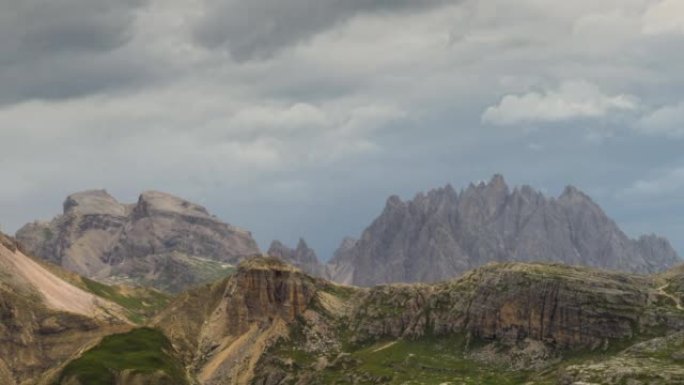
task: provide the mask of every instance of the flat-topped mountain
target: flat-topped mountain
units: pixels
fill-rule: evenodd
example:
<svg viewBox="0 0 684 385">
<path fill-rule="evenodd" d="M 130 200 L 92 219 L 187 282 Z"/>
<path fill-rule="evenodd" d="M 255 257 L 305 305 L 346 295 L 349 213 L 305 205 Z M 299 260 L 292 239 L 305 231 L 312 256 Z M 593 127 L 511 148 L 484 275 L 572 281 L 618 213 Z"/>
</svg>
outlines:
<svg viewBox="0 0 684 385">
<path fill-rule="evenodd" d="M 330 277 L 337 282 L 366 286 L 390 282 L 433 282 L 450 278 L 489 262 L 518 261 L 540 261 L 557 262 L 631 272 L 649 273 L 661 271 L 682 261 L 666 239 L 651 235 L 634 240 L 627 237 L 591 198 L 571 185 L 557 198 L 549 198 L 528 186 L 509 188 L 502 176 L 496 175 L 487 183 L 471 184 L 459 193 L 451 185 L 416 195 L 415 199 L 405 202 L 395 195 L 389 198 L 383 212 L 363 233 L 359 240 L 352 243 L 345 241 L 329 264 Z"/>
<path fill-rule="evenodd" d="M 93 190 L 73 194 L 66 198 L 63 207 L 63 214 L 48 222 L 36 222 L 28 224 L 17 232 L 17 238 L 30 253 L 82 275 L 105 282 L 116 283 L 122 282 L 150 286 L 172 292 L 177 292 L 189 286 L 219 278 L 227 273 L 243 257 L 259 253 L 259 248 L 249 232 L 220 221 L 203 207 L 166 193 L 151 191 L 142 193 L 135 204 L 121 204 L 104 190 Z"/>
</svg>

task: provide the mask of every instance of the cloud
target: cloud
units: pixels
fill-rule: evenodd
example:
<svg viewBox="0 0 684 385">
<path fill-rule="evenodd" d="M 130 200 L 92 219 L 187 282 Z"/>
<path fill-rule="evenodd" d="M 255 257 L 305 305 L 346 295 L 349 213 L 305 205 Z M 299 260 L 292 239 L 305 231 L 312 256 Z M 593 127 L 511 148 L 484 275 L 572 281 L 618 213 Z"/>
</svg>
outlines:
<svg viewBox="0 0 684 385">
<path fill-rule="evenodd" d="M 660 172 L 654 177 L 638 180 L 620 193 L 621 197 L 636 199 L 648 199 L 668 197 L 680 197 L 684 191 L 684 167 L 669 170 L 665 172 Z"/>
<path fill-rule="evenodd" d="M 482 115 L 482 121 L 487 124 L 500 125 L 512 125 L 537 122 L 546 123 L 558 122 L 581 118 L 600 118 L 611 112 L 636 110 L 637 106 L 637 101 L 635 97 L 623 94 L 611 96 L 606 95 L 594 84 L 584 81 L 566 81 L 561 84 L 558 90 L 542 92 L 530 92 L 519 95 L 507 95 L 502 98 L 498 105 L 488 107 Z"/>
<path fill-rule="evenodd" d="M 684 138 L 684 102 L 674 105 L 666 106 L 659 108 L 652 112 L 643 116 L 636 126 L 637 131 L 643 134 L 649 135 L 670 137 L 675 138 Z"/>
<path fill-rule="evenodd" d="M 195 35 L 198 41 L 210 48 L 224 47 L 237 59 L 242 60 L 267 57 L 288 46 L 304 41 L 321 32 L 335 27 L 339 24 L 357 15 L 372 13 L 387 13 L 409 11 L 413 12 L 432 7 L 446 2 L 441 0 L 426 0 L 417 2 L 409 0 L 388 1 L 384 0 L 256 0 L 249 1 L 236 0 L 206 0 L 204 14 L 197 22 L 195 29 Z"/>
<path fill-rule="evenodd" d="M 20 2 L 10 1 L 3 1 L 3 6 L 0 40 L 0 48 L 3 53 L 3 62 L 11 61 L 30 54 L 59 53 L 91 52 L 108 51 L 124 44 L 131 36 L 131 27 L 135 19 L 135 11 L 144 5 L 144 0 L 126 0 L 113 2 L 102 0 L 59 0 L 55 1 L 37 0 L 25 0 Z"/>
<path fill-rule="evenodd" d="M 676 114 L 684 88 L 682 34 L 675 31 L 647 35 L 643 29 L 647 8 L 662 3 L 655 0 L 581 0 L 553 3 L 536 0 L 429 0 L 425 1 L 305 0 L 129 0 L 105 3 L 101 0 L 0 0 L 0 172 L 6 179 L 0 194 L 0 219 L 9 231 L 32 219 L 51 215 L 65 195 L 82 188 L 107 188 L 123 200 L 132 201 L 141 189 L 162 189 L 203 203 L 224 219 L 251 229 L 261 242 L 304 235 L 325 257 L 344 235 L 357 235 L 381 207 L 388 194 L 407 195 L 448 182 L 459 186 L 501 171 L 511 180 L 554 191 L 571 182 L 591 192 L 608 191 L 595 197 L 620 222 L 641 197 L 614 204 L 614 192 L 632 183 L 636 175 L 657 176 L 681 155 Z M 555 124 L 563 130 L 481 130 L 483 124 Z M 632 215 L 646 228 L 684 239 L 664 226 L 660 214 Z M 671 211 L 680 213 L 684 206 L 672 199 Z M 655 134 L 645 137 L 646 126 Z"/>
<path fill-rule="evenodd" d="M 638 132 L 649 135 L 670 137 L 677 138 L 684 138 L 684 102 L 674 105 L 663 106 L 642 117 L 636 126 Z"/>
<path fill-rule="evenodd" d="M 150 67 L 140 59 L 118 52 L 133 39 L 137 13 L 147 5 L 146 0 L 107 1 L 103 0 L 29 0 L 23 1 L 1 0 L 0 5 L 0 83 L 0 104 L 10 103 L 32 98 L 60 98 L 76 96 L 138 82 L 150 75 L 143 70 Z"/>
<path fill-rule="evenodd" d="M 677 0 L 659 0 L 649 7 L 645 13 L 643 19 L 642 32 L 648 35 L 656 35 L 672 33 L 680 34 L 684 34 L 684 2 Z"/>
</svg>

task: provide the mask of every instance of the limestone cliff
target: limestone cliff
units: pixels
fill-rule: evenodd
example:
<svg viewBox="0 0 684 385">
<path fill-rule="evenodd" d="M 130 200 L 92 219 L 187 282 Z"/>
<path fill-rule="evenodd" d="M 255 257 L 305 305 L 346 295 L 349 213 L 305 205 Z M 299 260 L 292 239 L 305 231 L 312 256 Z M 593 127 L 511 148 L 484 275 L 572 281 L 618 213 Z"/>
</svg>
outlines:
<svg viewBox="0 0 684 385">
<path fill-rule="evenodd" d="M 509 367 L 535 370 L 555 365 L 568 353 L 601 351 L 645 338 L 662 336 L 665 331 L 684 330 L 684 313 L 663 286 L 673 284 L 672 276 L 641 276 L 553 264 L 525 263 L 492 264 L 475 270 L 458 279 L 438 284 L 386 285 L 370 289 L 342 286 L 308 276 L 276 259 L 258 258 L 242 262 L 236 274 L 216 284 L 181 295 L 154 323 L 165 332 L 201 384 L 265 384 L 400 383 L 369 370 L 370 355 L 392 349 L 395 344 L 403 349 L 431 349 L 441 343 L 424 341 L 455 341 L 440 354 L 448 354 L 469 365 L 500 365 L 508 361 Z M 415 368 L 416 373 L 430 373 L 430 365 Z M 348 373 L 347 382 L 334 382 L 342 373 Z M 448 378 L 449 369 L 441 369 Z"/>
<path fill-rule="evenodd" d="M 669 298 L 659 290 L 657 278 L 558 265 L 509 263 L 484 266 L 452 282 L 433 285 L 405 286 L 380 286 L 371 290 L 364 305 L 359 306 L 353 318 L 358 332 L 356 338 L 401 337 L 411 338 L 452 333 L 460 330 L 468 332 L 472 337 L 511 343 L 529 338 L 540 341 L 559 349 L 594 349 L 613 340 L 627 339 L 656 327 L 661 326 L 676 330 L 684 328 L 684 319 L 674 303 L 664 308 L 660 305 Z M 393 309 L 388 312 L 377 311 L 388 308 Z"/>
<path fill-rule="evenodd" d="M 185 352 L 184 358 L 202 384 L 210 385 L 227 384 L 247 384 L 254 377 L 254 368 L 264 352 L 282 338 L 287 338 L 290 329 L 307 310 L 316 295 L 316 285 L 314 279 L 275 258 L 252 258 L 241 263 L 234 275 L 217 284 L 183 294 L 164 312 L 157 317 L 155 324 L 166 333 L 179 351 Z"/>
<path fill-rule="evenodd" d="M 17 238 L 29 252 L 85 276 L 108 283 L 141 284 L 172 292 L 178 292 L 190 286 L 213 280 L 225 275 L 240 258 L 259 253 L 259 249 L 249 232 L 219 221 L 203 207 L 164 193 L 149 191 L 141 194 L 136 204 L 121 204 L 103 190 L 93 190 L 70 195 L 64 202 L 63 214 L 48 222 L 37 222 L 26 225 L 17 232 Z"/>
</svg>

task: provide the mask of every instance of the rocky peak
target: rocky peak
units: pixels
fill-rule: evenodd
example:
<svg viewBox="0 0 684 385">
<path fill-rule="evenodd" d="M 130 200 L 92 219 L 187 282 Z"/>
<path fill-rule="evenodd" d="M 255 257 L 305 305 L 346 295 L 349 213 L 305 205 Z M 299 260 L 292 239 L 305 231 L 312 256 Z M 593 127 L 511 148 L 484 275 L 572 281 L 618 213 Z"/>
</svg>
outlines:
<svg viewBox="0 0 684 385">
<path fill-rule="evenodd" d="M 358 240 L 356 238 L 350 237 L 349 236 L 344 238 L 335 253 L 335 255 L 337 255 L 346 251 L 354 247 Z"/>
<path fill-rule="evenodd" d="M 325 268 L 318 258 L 314 250 L 309 247 L 304 239 L 300 237 L 296 249 L 291 249 L 278 240 L 274 240 L 271 244 L 267 252 L 267 255 L 277 257 L 286 262 L 294 265 L 308 274 L 315 276 L 324 276 Z"/>
<path fill-rule="evenodd" d="M 156 191 L 145 191 L 139 197 L 138 202 L 134 210 L 138 213 L 143 213 L 149 215 L 156 213 L 163 213 L 174 214 L 191 217 L 211 218 L 207 210 L 202 206 L 190 202 L 170 194 Z"/>
<path fill-rule="evenodd" d="M 280 241 L 278 240 L 273 240 L 270 245 L 268 250 L 267 253 L 269 256 L 280 256 L 280 254 L 284 253 L 287 251 L 291 250 Z"/>
<path fill-rule="evenodd" d="M 564 189 L 558 199 L 562 201 L 566 201 L 576 203 L 586 201 L 593 203 L 592 199 L 587 195 L 583 192 L 574 186 L 568 184 Z"/>
<path fill-rule="evenodd" d="M 385 207 L 385 210 L 401 209 L 405 208 L 406 205 L 398 195 L 392 195 L 387 199 Z"/>
<path fill-rule="evenodd" d="M 499 189 L 507 189 L 508 187 L 502 174 L 494 174 L 490 180 L 488 185 L 492 188 Z"/>
<path fill-rule="evenodd" d="M 509 195 L 509 189 L 504 179 L 499 173 L 492 177 L 488 183 L 481 182 L 477 185 L 470 184 L 468 188 L 461 193 L 459 201 L 459 210 L 464 218 L 483 220 L 487 220 L 495 216 L 506 202 Z"/>
<path fill-rule="evenodd" d="M 250 233 L 220 221 L 201 206 L 172 195 L 155 191 L 148 191 L 141 194 L 136 204 L 125 205 L 118 202 L 104 190 L 93 190 L 70 195 L 64 203 L 65 213 L 48 222 L 29 223 L 17 232 L 17 238 L 31 254 L 56 263 L 67 269 L 91 278 L 109 283 L 144 283 L 162 290 L 176 292 L 193 285 L 224 276 L 228 264 L 236 263 L 244 257 L 261 253 Z"/>
<path fill-rule="evenodd" d="M 107 215 L 120 217 L 126 215 L 126 207 L 118 202 L 115 198 L 108 194 L 106 190 L 88 190 L 81 192 L 72 194 L 67 197 L 63 204 L 63 210 L 64 214 L 98 215 Z"/>
<path fill-rule="evenodd" d="M 628 238 L 591 198 L 573 186 L 568 186 L 558 198 L 548 198 L 529 186 L 515 187 L 511 191 L 502 175 L 494 175 L 489 182 L 472 183 L 459 194 L 451 194 L 449 186 L 418 195 L 412 200 L 403 203 L 397 196 L 390 197 L 384 210 L 364 231 L 359 242 L 336 253 L 331 261 L 329 270 L 332 278 L 339 282 L 364 286 L 390 282 L 438 281 L 449 278 L 492 261 L 539 261 L 558 262 L 634 272 L 655 272 L 664 270 L 681 260 L 669 244 L 653 238 L 635 240 Z"/>
<path fill-rule="evenodd" d="M 660 266 L 667 266 L 672 264 L 672 261 L 682 262 L 668 239 L 652 234 L 640 236 L 636 243 L 641 253 L 645 256 L 646 260 L 652 267 L 652 271 L 658 271 Z"/>
<path fill-rule="evenodd" d="M 303 238 L 299 238 L 296 250 L 299 251 L 305 251 L 307 252 L 311 250 L 306 242 Z"/>
<path fill-rule="evenodd" d="M 304 312 L 315 295 L 316 289 L 313 280 L 294 267 L 274 257 L 254 257 L 241 262 L 238 267 L 238 272 L 230 278 L 224 295 L 229 333 L 235 335 L 246 332 L 252 324 L 267 324 L 277 317 L 289 323 Z"/>
</svg>

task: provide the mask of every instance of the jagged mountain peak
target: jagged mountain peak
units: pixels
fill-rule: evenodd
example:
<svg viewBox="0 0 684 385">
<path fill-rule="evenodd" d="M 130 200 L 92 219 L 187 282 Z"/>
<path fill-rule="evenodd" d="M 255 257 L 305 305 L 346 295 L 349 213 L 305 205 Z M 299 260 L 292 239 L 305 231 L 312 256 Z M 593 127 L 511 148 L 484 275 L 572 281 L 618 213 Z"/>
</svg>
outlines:
<svg viewBox="0 0 684 385">
<path fill-rule="evenodd" d="M 278 240 L 273 240 L 267 252 L 267 255 L 279 258 L 284 261 L 292 264 L 309 274 L 316 276 L 326 276 L 325 267 L 320 261 L 314 250 L 310 248 L 303 238 L 299 238 L 295 249 L 290 248 Z"/>
<path fill-rule="evenodd" d="M 308 245 L 304 239 L 300 237 L 297 244 L 297 250 L 305 250 L 310 249 Z"/>
<path fill-rule="evenodd" d="M 331 277 L 339 282 L 367 285 L 390 282 L 436 281 L 452 277 L 490 261 L 544 261 L 559 262 L 634 272 L 658 272 L 681 260 L 669 244 L 652 237 L 635 240 L 629 239 L 591 198 L 576 187 L 568 186 L 558 198 L 549 197 L 527 185 L 510 188 L 502 175 L 496 174 L 487 182 L 471 183 L 457 195 L 449 186 L 417 194 L 414 199 L 404 202 L 395 196 L 390 197 L 384 210 L 363 233 L 359 241 L 338 250 L 330 263 Z"/>
<path fill-rule="evenodd" d="M 405 207 L 405 204 L 403 200 L 397 195 L 392 195 L 387 199 L 386 204 L 386 208 L 390 209 L 393 208 L 401 208 Z"/>
<path fill-rule="evenodd" d="M 575 202 L 582 201 L 589 201 L 593 203 L 593 200 L 586 194 L 582 191 L 576 187 L 572 185 L 567 185 L 561 194 L 558 199 L 561 200 L 566 200 Z"/>
</svg>

